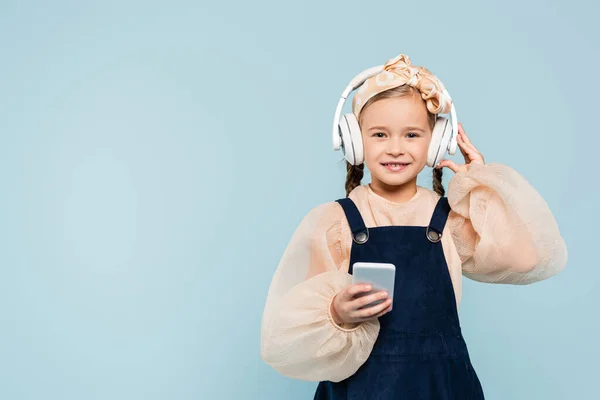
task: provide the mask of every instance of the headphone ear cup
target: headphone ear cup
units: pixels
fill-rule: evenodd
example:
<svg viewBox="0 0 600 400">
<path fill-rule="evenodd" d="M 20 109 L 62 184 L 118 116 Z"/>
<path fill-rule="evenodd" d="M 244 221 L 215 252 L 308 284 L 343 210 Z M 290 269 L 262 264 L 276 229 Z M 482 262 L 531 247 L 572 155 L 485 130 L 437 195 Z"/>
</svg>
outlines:
<svg viewBox="0 0 600 400">
<path fill-rule="evenodd" d="M 348 114 L 344 114 L 340 120 L 340 130 L 342 134 L 343 144 L 342 144 L 346 160 L 353 165 L 359 165 L 364 162 L 364 158 L 362 136 L 358 122 L 354 114 L 350 113 Z"/>
<path fill-rule="evenodd" d="M 341 148 L 345 158 L 348 162 L 353 163 L 354 157 L 354 149 L 350 132 L 350 127 L 349 127 L 347 118 L 344 116 L 342 116 L 339 121 L 339 130 L 341 138 Z"/>
<path fill-rule="evenodd" d="M 427 166 L 434 168 L 444 159 L 452 133 L 452 128 L 449 120 L 445 117 L 437 117 L 435 125 L 432 134 L 432 138 L 428 150 Z"/>
</svg>

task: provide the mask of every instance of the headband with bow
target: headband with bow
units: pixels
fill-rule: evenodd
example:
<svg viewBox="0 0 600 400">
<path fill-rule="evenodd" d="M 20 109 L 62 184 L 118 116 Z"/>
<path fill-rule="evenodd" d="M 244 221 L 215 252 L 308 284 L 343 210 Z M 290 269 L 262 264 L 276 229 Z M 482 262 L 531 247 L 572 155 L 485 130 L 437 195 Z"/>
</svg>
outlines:
<svg viewBox="0 0 600 400">
<path fill-rule="evenodd" d="M 433 114 L 444 114 L 450 112 L 452 101 L 448 95 L 442 82 L 426 68 L 412 65 L 409 56 L 401 54 L 390 60 L 387 61 L 382 72 L 366 80 L 354 96 L 352 104 L 353 112 L 357 120 L 362 109 L 368 100 L 377 94 L 389 89 L 401 86 L 405 84 L 416 88 L 426 102 L 427 109 Z"/>
</svg>

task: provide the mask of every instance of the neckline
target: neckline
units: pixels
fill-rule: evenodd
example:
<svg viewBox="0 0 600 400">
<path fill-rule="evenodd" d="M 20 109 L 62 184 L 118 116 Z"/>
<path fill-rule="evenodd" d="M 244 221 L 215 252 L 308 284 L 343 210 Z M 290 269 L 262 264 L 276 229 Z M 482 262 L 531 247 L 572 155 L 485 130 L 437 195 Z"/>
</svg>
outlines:
<svg viewBox="0 0 600 400">
<path fill-rule="evenodd" d="M 421 186 L 417 185 L 417 189 L 415 194 L 411 198 L 405 202 L 396 202 L 388 199 L 378 194 L 371 188 L 371 184 L 369 183 L 365 185 L 369 196 L 373 197 L 375 199 L 380 202 L 382 202 L 391 207 L 404 207 L 409 205 L 415 202 L 421 196 L 423 189 Z"/>
</svg>

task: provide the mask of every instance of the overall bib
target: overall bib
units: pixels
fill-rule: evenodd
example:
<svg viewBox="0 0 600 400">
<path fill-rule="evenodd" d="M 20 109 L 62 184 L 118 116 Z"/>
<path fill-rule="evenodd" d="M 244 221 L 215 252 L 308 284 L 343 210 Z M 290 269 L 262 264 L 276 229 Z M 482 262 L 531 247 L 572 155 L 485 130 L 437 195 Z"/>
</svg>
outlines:
<svg viewBox="0 0 600 400">
<path fill-rule="evenodd" d="M 440 239 L 450 210 L 447 198 L 442 197 L 437 204 L 428 226 L 384 226 L 367 229 L 358 209 L 352 200 L 348 198 L 337 200 L 343 208 L 353 236 L 349 272 L 355 262 L 370 262 L 391 263 L 396 266 L 394 294 L 392 311 L 380 317 L 380 331 L 369 358 L 352 376 L 340 382 L 321 381 L 313 398 L 319 400 L 331 399 L 458 400 L 484 400 L 482 387 L 470 360 L 466 344 L 462 335 L 457 311 L 455 295 Z"/>
</svg>

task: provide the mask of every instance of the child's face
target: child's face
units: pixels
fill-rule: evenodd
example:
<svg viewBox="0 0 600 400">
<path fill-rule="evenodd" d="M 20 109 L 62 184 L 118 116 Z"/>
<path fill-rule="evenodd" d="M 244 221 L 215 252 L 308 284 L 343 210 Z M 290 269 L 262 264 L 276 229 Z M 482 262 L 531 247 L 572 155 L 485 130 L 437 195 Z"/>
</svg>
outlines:
<svg viewBox="0 0 600 400">
<path fill-rule="evenodd" d="M 403 97 L 381 99 L 373 103 L 363 110 L 361 117 L 361 129 L 363 140 L 366 166 L 371 173 L 373 183 L 381 183 L 392 186 L 398 186 L 416 180 L 417 175 L 426 165 L 429 144 L 431 140 L 432 133 L 428 120 L 428 115 L 425 103 L 418 95 L 408 95 Z M 393 165 L 394 163 L 409 164 L 407 165 Z"/>
</svg>

